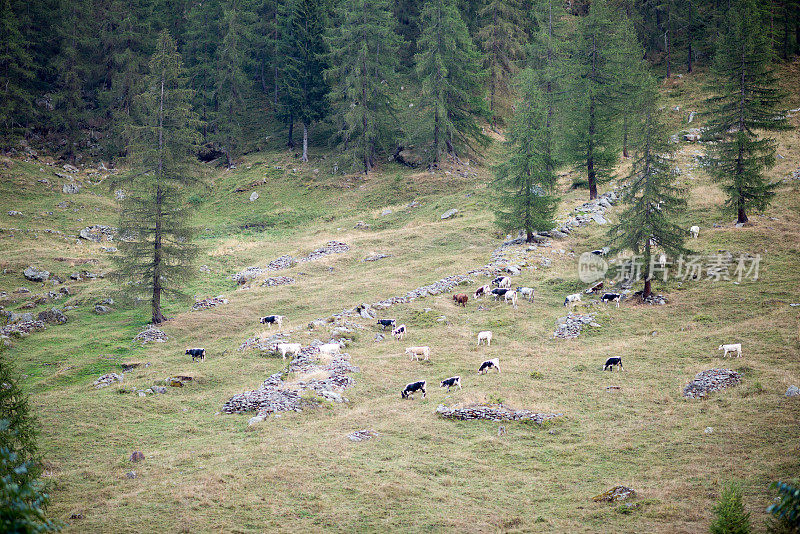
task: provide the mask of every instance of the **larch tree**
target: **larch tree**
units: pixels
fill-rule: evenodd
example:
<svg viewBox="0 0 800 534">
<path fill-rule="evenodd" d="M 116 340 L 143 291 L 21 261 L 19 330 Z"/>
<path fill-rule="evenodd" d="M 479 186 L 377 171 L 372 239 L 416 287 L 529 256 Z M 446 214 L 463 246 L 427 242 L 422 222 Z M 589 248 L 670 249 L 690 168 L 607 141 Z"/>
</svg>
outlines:
<svg viewBox="0 0 800 534">
<path fill-rule="evenodd" d="M 484 21 L 477 33 L 476 38 L 484 53 L 484 65 L 488 78 L 488 88 L 489 110 L 492 127 L 496 129 L 498 115 L 502 115 L 503 105 L 510 98 L 511 78 L 518 70 L 518 63 L 525 57 L 525 47 L 528 37 L 526 29 L 522 22 L 526 20 L 519 0 L 488 0 L 480 11 L 478 19 Z"/>
<path fill-rule="evenodd" d="M 197 182 L 188 166 L 196 150 L 198 118 L 191 108 L 191 90 L 187 89 L 180 57 L 174 41 L 165 29 L 159 36 L 146 78 L 144 92 L 136 98 L 136 123 L 129 127 L 128 136 L 131 140 L 128 152 L 133 171 L 119 182 L 126 190 L 120 217 L 120 255 L 116 260 L 115 278 L 122 283 L 122 289 L 129 297 L 150 297 L 153 324 L 159 324 L 165 320 L 162 308 L 162 296 L 167 295 L 183 296 L 181 289 L 191 272 L 190 264 L 197 248 L 191 243 L 194 231 L 188 224 L 189 214 L 185 200 L 186 187 Z"/>
<path fill-rule="evenodd" d="M 675 223 L 676 218 L 686 210 L 685 191 L 676 184 L 676 177 L 674 173 L 673 148 L 666 128 L 658 110 L 658 94 L 655 82 L 650 75 L 643 80 L 643 89 L 631 116 L 631 144 L 633 151 L 633 161 L 630 173 L 626 179 L 622 201 L 625 208 L 619 217 L 619 222 L 610 228 L 608 235 L 612 251 L 629 251 L 642 256 L 644 283 L 643 299 L 651 295 L 651 282 L 655 275 L 654 247 L 658 247 L 668 256 L 673 258 L 688 252 L 685 246 L 686 231 Z"/>
<path fill-rule="evenodd" d="M 538 231 L 551 230 L 555 225 L 554 216 L 558 201 L 554 194 L 557 177 L 553 168 L 549 147 L 551 134 L 547 126 L 548 106 L 533 70 L 529 68 L 521 72 L 519 78 L 519 96 L 508 134 L 505 161 L 496 168 L 494 185 L 497 191 L 496 224 L 505 231 L 515 232 L 522 229 L 528 242 L 532 242 L 534 233 Z"/>
<path fill-rule="evenodd" d="M 421 82 L 424 113 L 423 121 L 432 131 L 432 162 L 439 162 L 443 146 L 449 154 L 457 157 L 460 146 L 473 147 L 473 140 L 483 144 L 488 139 L 482 133 L 475 116 L 486 114 L 483 92 L 484 73 L 481 67 L 482 59 L 471 38 L 454 0 L 432 0 L 424 5 L 421 15 L 422 34 L 417 44 L 416 72 Z"/>
<path fill-rule="evenodd" d="M 708 88 L 713 96 L 707 100 L 708 128 L 706 138 L 716 141 L 711 147 L 711 172 L 727 195 L 725 210 L 736 214 L 738 223 L 748 222 L 747 212 L 765 210 L 775 195 L 775 185 L 764 176 L 764 171 L 775 164 L 776 142 L 771 138 L 759 136 L 759 132 L 789 129 L 785 116 L 779 107 L 783 98 L 777 87 L 777 80 L 771 66 L 772 49 L 764 23 L 765 15 L 763 5 L 756 0 L 731 0 L 723 25 L 723 32 L 719 41 L 712 68 L 712 82 Z"/>
<path fill-rule="evenodd" d="M 329 39 L 330 49 L 330 66 L 324 74 L 331 88 L 330 97 L 338 130 L 339 147 L 353 165 L 368 173 L 375 166 L 378 151 L 396 138 L 394 95 L 398 64 L 396 52 L 400 44 L 400 38 L 393 30 L 392 14 L 387 0 L 346 0 L 339 6 L 336 23 L 332 28 Z"/>
</svg>

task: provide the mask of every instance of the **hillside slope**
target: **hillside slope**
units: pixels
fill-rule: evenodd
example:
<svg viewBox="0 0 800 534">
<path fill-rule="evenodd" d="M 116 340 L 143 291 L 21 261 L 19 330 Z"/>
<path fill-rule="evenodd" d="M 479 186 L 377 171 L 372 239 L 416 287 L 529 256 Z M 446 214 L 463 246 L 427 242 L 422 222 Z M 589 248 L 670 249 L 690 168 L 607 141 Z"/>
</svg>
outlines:
<svg viewBox="0 0 800 534">
<path fill-rule="evenodd" d="M 718 211 L 723 196 L 702 169 L 703 144 L 681 143 L 677 163 L 691 199 L 680 224 L 701 226 L 700 237 L 689 244 L 700 254 L 761 254 L 759 277 L 734 281 L 686 280 L 654 284 L 655 290 L 669 298 L 666 306 L 586 304 L 596 324 L 571 341 L 552 337 L 565 295 L 586 288 L 577 277 L 577 256 L 602 245 L 605 228 L 593 223 L 545 246 L 510 248 L 530 265 L 511 284 L 536 288 L 534 302 L 520 301 L 518 310 L 499 302 L 473 300 L 470 293 L 489 278 L 474 275 L 466 308 L 455 307 L 449 293 L 428 296 L 378 312 L 409 326 L 407 339 L 375 342 L 376 320 L 348 319 L 362 325 L 345 351 L 359 368 L 344 404 L 323 401 L 319 409 L 282 413 L 249 427 L 250 414 L 225 415 L 220 408 L 232 395 L 254 389 L 287 363 L 257 350 L 237 350 L 242 342 L 265 331 L 258 316 L 285 314 L 292 339 L 304 345 L 330 337 L 328 327 L 309 330 L 307 324 L 366 302 L 372 303 L 487 264 L 504 237 L 494 230 L 487 164 L 451 165 L 431 174 L 388 165 L 370 177 L 332 178 L 320 153 L 306 165 L 279 151 L 255 154 L 234 170 L 205 169 L 210 188 L 194 195 L 202 252 L 186 292 L 200 298 L 224 294 L 228 304 L 193 312 L 186 303 L 170 303 L 166 342 L 141 345 L 132 338 L 145 327 L 148 313 L 112 304 L 108 314 L 96 315 L 94 307 L 114 290 L 102 277 L 69 280 L 72 273 L 107 273 L 113 244 L 76 238 L 82 227 L 115 224 L 116 203 L 104 171 L 70 173 L 83 184 L 79 194 L 63 194 L 66 171 L 47 158 L 0 160 L 0 304 L 15 314 L 67 307 L 68 322 L 16 340 L 6 354 L 16 361 L 42 426 L 41 442 L 53 499 L 49 514 L 70 523 L 69 532 L 215 531 L 236 532 L 344 530 L 628 532 L 698 532 L 707 528 L 711 509 L 726 481 L 739 480 L 757 529 L 762 527 L 771 481 L 797 475 L 800 401 L 783 396 L 789 384 L 800 385 L 797 308 L 789 305 L 800 302 L 800 180 L 790 178 L 800 162 L 800 134 L 797 129 L 780 135 L 779 162 L 770 174 L 782 182 L 774 206 L 741 229 Z M 498 401 L 515 408 L 564 414 L 548 425 L 445 420 L 435 415 L 436 406 Z M 285 254 L 300 257 L 334 239 L 348 244 L 351 249 L 270 274 L 295 278 L 293 285 L 241 287 L 229 277 L 249 266 L 262 266 Z M 700 400 L 685 400 L 680 391 L 699 372 L 716 366 L 738 370 L 743 383 Z M 687 129 L 687 112 L 698 109 L 699 80 L 685 77 L 664 88 L 667 110 L 676 132 Z M 592 497 L 620 483 L 638 491 L 634 506 L 592 502 Z M 562 221 L 585 201 L 586 192 L 569 190 L 570 176 L 562 176 Z M 187 386 L 141 397 L 135 393 L 179 374 L 194 378 Z M 29 264 L 47 270 L 65 283 L 32 284 L 21 273 Z M 143 364 L 124 374 L 124 381 L 100 390 L 91 385 L 102 374 L 123 371 L 123 363 Z M 420 378 L 428 381 L 427 399 L 400 400 L 402 386 Z M 431 346 L 431 361 L 410 361 L 403 351 L 414 344 Z M 722 359 L 718 344 L 742 342 L 742 359 Z M 606 357 L 623 355 L 626 372 L 601 372 Z M 476 374 L 479 363 L 500 357 L 502 373 Z M 444 392 L 437 381 L 460 374 L 464 389 Z M 377 438 L 354 443 L 345 436 L 360 429 L 374 430 Z M 206 347 L 208 358 L 196 363 L 183 353 L 187 347 Z M 786 87 L 798 87 L 800 64 L 785 69 Z M 492 346 L 476 346 L 476 333 L 493 330 Z M 133 450 L 143 451 L 145 460 L 132 465 L 128 459 Z M 457 208 L 458 215 L 442 221 L 441 213 Z M 388 257 L 366 263 L 363 258 L 380 253 Z M 800 107 L 796 90 L 787 107 Z M 790 121 L 800 128 L 800 113 Z"/>
</svg>

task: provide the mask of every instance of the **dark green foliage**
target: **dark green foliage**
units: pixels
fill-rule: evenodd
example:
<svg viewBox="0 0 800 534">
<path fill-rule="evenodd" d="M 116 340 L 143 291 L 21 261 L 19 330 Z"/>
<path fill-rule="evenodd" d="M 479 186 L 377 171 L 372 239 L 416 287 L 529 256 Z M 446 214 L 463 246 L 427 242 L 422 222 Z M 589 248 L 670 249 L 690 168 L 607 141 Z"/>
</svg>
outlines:
<svg viewBox="0 0 800 534">
<path fill-rule="evenodd" d="M 504 230 L 514 232 L 521 229 L 526 235 L 526 239 L 530 242 L 535 232 L 552 229 L 555 225 L 553 219 L 558 201 L 553 195 L 557 178 L 549 156 L 551 139 L 547 122 L 548 109 L 534 74 L 529 68 L 519 76 L 519 99 L 506 144 L 507 156 L 505 162 L 497 167 L 495 185 L 498 190 L 498 208 L 496 212 L 496 224 Z"/>
<path fill-rule="evenodd" d="M 394 92 L 398 87 L 396 72 L 398 67 L 396 52 L 401 38 L 392 30 L 392 21 L 387 0 L 344 0 L 337 11 L 336 21 L 330 32 L 330 68 L 324 73 L 331 88 L 330 98 L 334 112 L 334 122 L 338 128 L 338 137 L 340 149 L 352 165 L 368 174 L 375 164 L 378 151 L 386 147 L 397 138 L 394 98 Z"/>
<path fill-rule="evenodd" d="M 745 511 L 743 503 L 741 490 L 738 485 L 730 484 L 724 489 L 719 501 L 713 509 L 714 514 L 714 518 L 711 523 L 709 530 L 711 534 L 747 534 L 751 532 L 750 513 Z"/>
<path fill-rule="evenodd" d="M 0 42 L 0 148 L 11 145 L 12 137 L 24 133 L 32 117 L 33 98 L 28 86 L 34 76 L 35 68 L 32 57 L 29 51 L 29 45 L 20 29 L 18 17 L 12 9 L 11 0 L 0 0 L 0 34 L 2 38 Z"/>
<path fill-rule="evenodd" d="M 780 501 L 776 504 L 772 504 L 767 508 L 767 512 L 773 515 L 777 521 L 773 526 L 772 531 L 784 533 L 795 533 L 800 532 L 800 488 L 797 487 L 796 481 L 791 484 L 779 481 L 772 484 L 772 488 L 777 490 Z"/>
<path fill-rule="evenodd" d="M 127 192 L 120 218 L 120 231 L 126 238 L 119 243 L 121 254 L 117 259 L 115 277 L 122 283 L 123 291 L 130 297 L 148 296 L 151 300 L 153 324 L 165 320 L 161 310 L 162 293 L 183 296 L 179 288 L 185 286 L 195 249 L 191 242 L 194 232 L 188 225 L 189 212 L 185 200 L 185 186 L 196 182 L 187 163 L 195 151 L 197 118 L 190 105 L 191 91 L 187 89 L 180 58 L 175 43 L 166 30 L 160 35 L 145 81 L 145 92 L 137 98 L 136 123 L 127 130 L 131 141 L 129 152 L 134 171 L 121 182 Z"/>
<path fill-rule="evenodd" d="M 438 163 L 442 148 L 446 147 L 447 153 L 456 156 L 461 148 L 471 148 L 473 140 L 482 143 L 487 141 L 476 121 L 475 115 L 485 115 L 485 105 L 483 99 L 483 72 L 481 68 L 482 56 L 475 48 L 466 26 L 453 0 L 432 0 L 425 4 L 421 14 L 422 34 L 417 46 L 416 71 L 422 85 L 422 119 L 426 132 L 427 142 L 432 144 L 432 161 Z"/>
<path fill-rule="evenodd" d="M 631 115 L 635 118 L 631 125 L 631 144 L 633 148 L 634 160 L 625 185 L 623 200 L 625 207 L 619 218 L 620 222 L 609 230 L 612 251 L 629 250 L 642 257 L 645 285 L 643 297 L 651 295 L 651 280 L 654 276 L 654 246 L 658 247 L 671 258 L 688 252 L 684 245 L 687 231 L 673 222 L 686 208 L 685 192 L 677 186 L 672 162 L 673 148 L 658 109 L 658 96 L 654 80 L 649 75 L 645 81 L 638 107 Z"/>
<path fill-rule="evenodd" d="M 210 141 L 210 134 L 214 129 L 214 120 L 217 107 L 216 95 L 217 57 L 217 49 L 221 32 L 222 10 L 220 2 L 203 2 L 193 5 L 188 14 L 186 41 L 182 48 L 189 80 L 189 86 L 193 91 L 192 105 L 201 118 L 201 130 L 203 143 Z"/>
<path fill-rule="evenodd" d="M 724 21 L 724 31 L 719 41 L 712 70 L 713 81 L 709 88 L 713 95 L 708 101 L 708 138 L 717 142 L 712 146 L 712 166 L 709 170 L 721 184 L 727 196 L 725 207 L 727 211 L 737 214 L 737 222 L 743 223 L 748 220 L 747 211 L 766 209 L 775 193 L 775 185 L 765 178 L 764 171 L 775 164 L 776 142 L 770 138 L 760 138 L 758 130 L 775 131 L 787 129 L 788 125 L 779 107 L 783 98 L 777 88 L 777 81 L 770 65 L 772 51 L 764 23 L 767 14 L 758 0 L 732 0 Z"/>
<path fill-rule="evenodd" d="M 26 471 L 18 476 L 12 472 L 0 469 L 0 475 L 4 476 L 12 474 L 15 482 L 20 483 L 29 482 L 38 477 L 41 471 L 36 441 L 37 437 L 36 422 L 31 414 L 27 398 L 23 393 L 18 383 L 18 377 L 8 360 L 0 352 L 0 417 L 7 425 L 5 430 L 0 432 L 0 447 L 16 452 L 20 463 L 28 464 Z"/>
</svg>

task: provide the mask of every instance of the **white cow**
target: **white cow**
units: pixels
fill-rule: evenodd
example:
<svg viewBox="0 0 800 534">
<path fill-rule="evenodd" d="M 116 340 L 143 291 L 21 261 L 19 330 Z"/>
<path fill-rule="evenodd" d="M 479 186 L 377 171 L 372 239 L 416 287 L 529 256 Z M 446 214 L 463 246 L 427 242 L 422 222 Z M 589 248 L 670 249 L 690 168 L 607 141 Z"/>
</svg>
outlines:
<svg viewBox="0 0 800 534">
<path fill-rule="evenodd" d="M 697 238 L 699 234 L 700 229 L 698 225 L 694 225 L 690 227 L 689 231 L 691 235 L 693 238 Z"/>
<path fill-rule="evenodd" d="M 410 347 L 405 350 L 405 354 L 411 355 L 411 360 L 417 359 L 418 361 L 420 356 L 423 356 L 423 360 L 429 360 L 430 347 L 426 346 L 420 346 L 416 347 Z"/>
<path fill-rule="evenodd" d="M 278 343 L 276 347 L 281 354 L 282 358 L 285 359 L 287 353 L 291 353 L 297 356 L 302 348 L 300 343 Z"/>
<path fill-rule="evenodd" d="M 580 293 L 576 293 L 576 294 L 569 295 L 565 298 L 564 305 L 564 306 L 571 305 L 573 306 L 579 302 L 581 302 L 581 297 Z"/>
<path fill-rule="evenodd" d="M 736 358 L 741 357 L 741 353 L 742 347 L 740 343 L 738 344 L 726 344 L 718 346 L 718 350 L 724 350 L 723 358 L 727 356 L 729 352 L 736 352 Z"/>
<path fill-rule="evenodd" d="M 329 343 L 318 346 L 320 353 L 332 355 L 340 353 L 340 345 L 337 343 Z"/>
<path fill-rule="evenodd" d="M 505 293 L 504 298 L 504 299 L 507 304 L 510 300 L 512 304 L 512 305 L 516 310 L 517 306 L 517 301 L 518 295 L 516 291 L 509 291 Z"/>
<path fill-rule="evenodd" d="M 480 345 L 482 341 L 486 341 L 486 344 L 490 346 L 492 338 L 492 332 L 490 331 L 481 331 L 478 335 L 478 345 Z"/>
</svg>

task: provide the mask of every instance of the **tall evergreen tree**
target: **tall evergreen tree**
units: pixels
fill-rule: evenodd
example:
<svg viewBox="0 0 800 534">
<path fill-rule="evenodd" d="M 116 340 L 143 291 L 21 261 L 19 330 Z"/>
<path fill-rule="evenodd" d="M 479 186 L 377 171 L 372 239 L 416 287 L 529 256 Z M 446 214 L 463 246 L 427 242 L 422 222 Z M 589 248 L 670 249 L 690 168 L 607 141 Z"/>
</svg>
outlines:
<svg viewBox="0 0 800 534">
<path fill-rule="evenodd" d="M 378 151 L 394 138 L 397 130 L 394 118 L 393 93 L 398 65 L 396 52 L 401 40 L 392 27 L 392 16 L 387 0 L 344 0 L 338 10 L 336 23 L 333 27 L 329 41 L 331 51 L 330 68 L 324 73 L 331 87 L 330 96 L 339 126 L 340 149 L 351 157 L 351 161 L 368 174 L 375 164 Z"/>
<path fill-rule="evenodd" d="M 624 13 L 613 11 L 606 0 L 592 2 L 588 15 L 579 21 L 579 34 L 570 67 L 566 120 L 566 157 L 576 164 L 585 166 L 590 199 L 597 199 L 597 182 L 609 180 L 617 160 L 620 145 L 621 115 L 619 107 L 620 90 L 627 70 L 624 66 L 625 61 L 638 61 L 637 57 L 626 57 L 624 50 L 625 42 L 619 28 L 629 26 L 624 23 Z M 634 80 L 625 80 L 626 85 Z"/>
<path fill-rule="evenodd" d="M 645 282 L 643 299 L 651 295 L 651 282 L 654 276 L 654 246 L 660 247 L 668 256 L 674 257 L 688 252 L 684 245 L 686 233 L 683 228 L 674 223 L 675 218 L 686 209 L 686 201 L 683 190 L 676 185 L 672 162 L 673 146 L 669 141 L 667 130 L 658 112 L 658 94 L 654 80 L 649 75 L 645 80 L 641 98 L 632 116 L 631 139 L 634 152 L 634 159 L 623 196 L 624 210 L 620 215 L 619 222 L 608 231 L 613 251 L 629 250 L 642 256 Z"/>
<path fill-rule="evenodd" d="M 484 66 L 487 72 L 489 88 L 489 109 L 492 126 L 496 128 L 498 116 L 501 112 L 502 103 L 509 98 L 511 77 L 518 71 L 517 63 L 523 59 L 528 35 L 523 23 L 526 19 L 521 8 L 521 0 L 488 0 L 479 13 L 479 20 L 484 21 L 477 33 L 477 40 L 484 53 Z"/>
<path fill-rule="evenodd" d="M 763 5 L 756 0 L 730 0 L 712 69 L 713 81 L 709 88 L 713 96 L 707 100 L 708 110 L 708 138 L 718 141 L 712 147 L 712 163 L 711 172 L 720 183 L 728 198 L 725 204 L 726 210 L 736 213 L 738 223 L 748 222 L 747 212 L 751 210 L 763 210 L 769 205 L 775 193 L 775 185 L 764 177 L 764 171 L 775 164 L 776 142 L 770 138 L 759 138 L 758 130 L 769 131 L 785 130 L 789 127 L 779 108 L 782 96 L 778 90 L 776 77 L 770 64 L 772 50 L 764 24 L 765 14 Z"/>
<path fill-rule="evenodd" d="M 186 88 L 180 56 L 168 30 L 160 33 L 145 82 L 145 91 L 137 100 L 137 123 L 129 128 L 130 143 L 129 152 L 134 172 L 123 180 L 127 192 L 120 218 L 120 232 L 128 238 L 120 241 L 121 256 L 116 260 L 116 278 L 123 283 L 123 289 L 129 296 L 146 296 L 150 298 L 153 324 L 163 323 L 162 294 L 183 295 L 180 291 L 190 273 L 190 262 L 196 250 L 191 241 L 194 232 L 188 225 L 189 212 L 184 201 L 186 186 L 195 182 L 188 167 L 198 136 L 196 129 L 198 120 L 190 105 L 192 92 Z"/>
<path fill-rule="evenodd" d="M 32 117 L 32 104 L 33 96 L 29 89 L 30 80 L 34 77 L 35 69 L 33 58 L 29 52 L 29 45 L 20 29 L 18 17 L 12 9 L 11 0 L 0 0 L 0 35 L 4 36 L 0 40 L 0 147 L 10 144 L 13 137 L 24 132 Z"/>
<path fill-rule="evenodd" d="M 324 36 L 328 18 L 328 0 L 286 0 L 289 7 L 283 36 L 284 67 L 280 81 L 285 112 L 291 122 L 298 120 L 303 124 L 303 140 L 302 161 L 308 161 L 308 138 L 310 125 L 324 117 L 327 111 L 326 100 L 328 89 L 323 76 L 328 51 Z"/>
<path fill-rule="evenodd" d="M 188 18 L 185 42 L 182 49 L 193 95 L 192 103 L 195 111 L 199 114 L 201 121 L 201 130 L 203 144 L 211 141 L 211 134 L 215 129 L 214 121 L 218 107 L 216 98 L 217 50 L 221 36 L 222 6 L 220 2 L 202 2 L 194 4 L 188 13 Z"/>
<path fill-rule="evenodd" d="M 421 14 L 422 32 L 416 57 L 416 72 L 422 83 L 422 96 L 426 114 L 425 121 L 432 127 L 433 161 L 438 163 L 443 145 L 449 154 L 457 156 L 458 146 L 472 146 L 472 140 L 484 143 L 486 139 L 476 121 L 475 115 L 485 115 L 482 80 L 481 55 L 476 49 L 465 24 L 453 0 L 431 0 L 425 4 Z"/>
<path fill-rule="evenodd" d="M 498 191 L 498 208 L 496 212 L 496 224 L 506 231 L 524 230 L 528 242 L 532 241 L 534 232 L 552 229 L 555 225 L 553 220 L 558 201 L 553 195 L 557 179 L 548 147 L 551 137 L 547 124 L 548 109 L 546 100 L 539 87 L 537 78 L 531 69 L 526 69 L 519 76 L 519 99 L 511 124 L 506 145 L 507 157 L 504 162 L 496 168 L 495 186 Z"/>
</svg>

